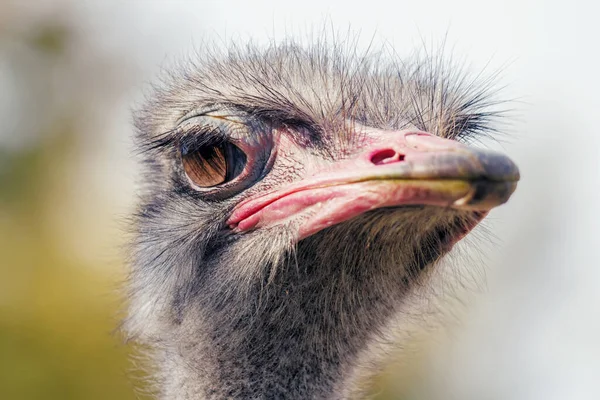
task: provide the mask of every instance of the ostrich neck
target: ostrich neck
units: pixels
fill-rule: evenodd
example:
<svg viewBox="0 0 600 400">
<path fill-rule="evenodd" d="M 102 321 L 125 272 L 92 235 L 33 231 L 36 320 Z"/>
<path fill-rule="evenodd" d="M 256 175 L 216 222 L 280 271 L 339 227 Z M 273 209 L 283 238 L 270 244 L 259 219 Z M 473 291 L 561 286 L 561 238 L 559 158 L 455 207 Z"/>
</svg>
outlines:
<svg viewBox="0 0 600 400">
<path fill-rule="evenodd" d="M 406 278 L 394 268 L 361 265 L 351 268 L 330 264 L 311 268 L 311 279 L 307 281 L 307 274 L 291 269 L 273 282 L 243 296 L 229 292 L 217 306 L 205 307 L 202 312 L 202 325 L 183 327 L 166 348 L 162 365 L 165 380 L 164 399 L 235 399 L 266 398 L 307 399 L 311 398 L 328 399 L 349 398 L 349 379 L 355 372 L 355 363 L 374 337 L 394 315 L 406 291 Z"/>
</svg>

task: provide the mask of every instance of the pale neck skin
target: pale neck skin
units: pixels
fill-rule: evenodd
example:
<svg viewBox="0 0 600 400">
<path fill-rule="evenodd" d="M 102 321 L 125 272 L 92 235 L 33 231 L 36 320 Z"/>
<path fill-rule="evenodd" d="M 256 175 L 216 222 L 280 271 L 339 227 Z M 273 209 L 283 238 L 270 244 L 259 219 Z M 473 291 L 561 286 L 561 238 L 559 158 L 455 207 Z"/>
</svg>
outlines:
<svg viewBox="0 0 600 400">
<path fill-rule="evenodd" d="M 252 398 L 277 399 L 331 399 L 354 398 L 352 377 L 364 375 L 358 362 L 374 341 L 381 341 L 381 336 L 394 321 L 411 287 L 404 268 L 395 263 L 392 253 L 390 258 L 364 257 L 352 266 L 334 263 L 326 253 L 319 264 L 312 264 L 307 260 L 315 260 L 315 254 L 323 254 L 324 236 L 302 242 L 299 251 L 298 269 L 290 267 L 265 289 L 257 288 L 247 295 L 229 292 L 219 305 L 207 305 L 199 315 L 191 316 L 179 326 L 173 326 L 173 341 L 165 340 L 164 352 L 159 358 L 164 385 L 162 390 L 164 399 L 245 399 Z M 390 246 L 389 241 L 397 241 L 398 237 L 391 235 L 380 247 Z M 428 260 L 420 260 L 427 265 L 440 254 L 431 253 Z M 332 258 L 340 252 L 335 245 L 330 245 Z M 197 321 L 204 321 L 199 327 Z"/>
</svg>

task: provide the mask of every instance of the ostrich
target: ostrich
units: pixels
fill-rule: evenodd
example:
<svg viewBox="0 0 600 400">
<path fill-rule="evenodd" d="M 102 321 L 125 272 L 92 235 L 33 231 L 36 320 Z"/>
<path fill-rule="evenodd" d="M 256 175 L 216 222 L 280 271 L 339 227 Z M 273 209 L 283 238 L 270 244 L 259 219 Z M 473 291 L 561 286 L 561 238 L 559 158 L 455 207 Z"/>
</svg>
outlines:
<svg viewBox="0 0 600 400">
<path fill-rule="evenodd" d="M 154 379 L 160 399 L 342 399 L 360 396 L 356 381 L 380 362 L 389 345 L 385 336 L 394 328 L 417 286 L 422 286 L 434 268 L 441 268 L 439 260 L 495 207 L 508 201 L 520 177 L 517 167 L 504 155 L 469 147 L 466 143 L 495 131 L 491 123 L 497 116 L 487 80 L 480 84 L 447 66 L 440 58 L 416 58 L 408 62 L 373 52 L 360 54 L 351 46 L 321 43 L 304 46 L 289 42 L 265 46 L 234 47 L 223 53 L 211 52 L 169 74 L 136 114 L 136 141 L 143 163 L 143 189 L 135 218 L 129 286 L 129 313 L 124 325 L 127 336 L 148 347 L 155 368 Z"/>
</svg>

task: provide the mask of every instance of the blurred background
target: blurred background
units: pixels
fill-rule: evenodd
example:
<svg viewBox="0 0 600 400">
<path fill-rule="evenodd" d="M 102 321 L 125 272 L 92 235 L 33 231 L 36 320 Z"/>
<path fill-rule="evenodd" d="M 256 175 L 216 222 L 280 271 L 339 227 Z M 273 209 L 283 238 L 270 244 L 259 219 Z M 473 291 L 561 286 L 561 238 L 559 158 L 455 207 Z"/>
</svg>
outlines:
<svg viewBox="0 0 600 400">
<path fill-rule="evenodd" d="M 411 2 L 305 0 L 301 2 L 205 1 L 0 0 L 0 399 L 143 399 L 143 385 L 136 381 L 130 350 L 114 332 L 122 305 L 118 290 L 125 274 L 122 220 L 133 209 L 137 168 L 132 155 L 130 109 L 138 103 L 147 84 L 170 61 L 189 54 L 204 40 L 266 41 L 300 34 L 327 21 L 341 31 L 361 32 L 361 43 L 366 47 L 372 38 L 389 41 L 401 54 L 446 40 L 446 51 L 468 62 L 471 71 L 502 71 L 500 81 L 514 115 L 499 143 L 485 143 L 509 154 L 521 167 L 522 183 L 510 203 L 491 213 L 486 226 L 494 233 L 481 258 L 486 276 L 482 287 L 461 310 L 460 325 L 441 333 L 408 368 L 393 369 L 377 383 L 383 399 L 600 399 L 600 240 L 598 234 L 600 195 L 600 136 L 597 130 L 600 105 L 598 5 L 582 1 L 507 0 L 502 2 L 432 0 Z"/>
</svg>

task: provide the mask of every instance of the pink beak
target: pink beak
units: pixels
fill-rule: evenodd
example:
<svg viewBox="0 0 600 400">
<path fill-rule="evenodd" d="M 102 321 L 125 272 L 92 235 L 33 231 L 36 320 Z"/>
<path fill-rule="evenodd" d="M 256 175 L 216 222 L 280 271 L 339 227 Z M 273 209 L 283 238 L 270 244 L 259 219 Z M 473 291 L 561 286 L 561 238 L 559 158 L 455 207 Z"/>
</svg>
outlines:
<svg viewBox="0 0 600 400">
<path fill-rule="evenodd" d="M 505 155 L 468 147 L 453 140 L 445 139 L 422 132 L 387 132 L 353 158 L 339 161 L 329 169 L 317 173 L 278 191 L 245 200 L 237 206 L 228 221 L 229 226 L 236 231 L 240 232 L 284 222 L 288 219 L 302 213 L 298 229 L 297 240 L 305 238 L 321 230 L 377 208 L 410 205 L 427 205 L 485 212 L 507 201 L 516 188 L 519 172 L 515 164 Z"/>
</svg>

